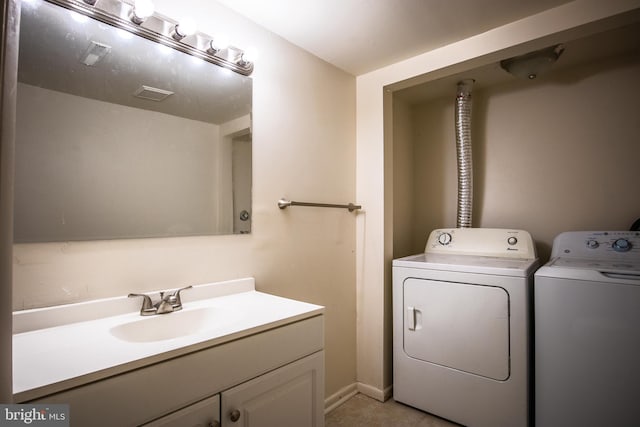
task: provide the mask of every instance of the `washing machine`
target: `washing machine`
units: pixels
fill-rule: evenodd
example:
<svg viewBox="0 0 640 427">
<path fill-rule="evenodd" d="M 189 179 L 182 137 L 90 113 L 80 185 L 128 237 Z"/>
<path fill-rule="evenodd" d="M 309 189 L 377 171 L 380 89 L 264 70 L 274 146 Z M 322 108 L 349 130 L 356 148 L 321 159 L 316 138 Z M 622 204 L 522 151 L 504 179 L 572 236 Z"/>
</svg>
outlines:
<svg viewBox="0 0 640 427">
<path fill-rule="evenodd" d="M 461 228 L 434 230 L 429 236 L 424 253 L 393 260 L 393 395 L 395 400 L 470 427 L 523 427 L 529 424 L 531 413 L 529 404 L 530 386 L 530 298 L 533 274 L 538 265 L 532 238 L 526 231 L 502 229 Z"/>
<path fill-rule="evenodd" d="M 596 232 L 566 232 L 555 237 L 550 261 L 536 272 L 534 281 L 535 345 L 535 424 L 541 427 L 640 426 L 640 231 L 601 231 Z"/>
</svg>

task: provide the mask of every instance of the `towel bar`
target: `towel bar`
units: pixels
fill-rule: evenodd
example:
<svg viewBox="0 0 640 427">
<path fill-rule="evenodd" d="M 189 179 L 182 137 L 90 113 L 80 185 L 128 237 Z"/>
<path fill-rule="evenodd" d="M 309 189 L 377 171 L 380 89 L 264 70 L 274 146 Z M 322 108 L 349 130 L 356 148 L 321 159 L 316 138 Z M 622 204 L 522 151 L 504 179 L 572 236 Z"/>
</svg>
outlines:
<svg viewBox="0 0 640 427">
<path fill-rule="evenodd" d="M 339 208 L 348 209 L 350 213 L 356 210 L 362 209 L 361 205 L 356 205 L 352 203 L 346 204 L 332 204 L 320 203 L 302 202 L 292 201 L 285 199 L 280 199 L 278 202 L 278 206 L 280 209 L 284 209 L 290 206 L 299 206 L 316 207 Z"/>
</svg>

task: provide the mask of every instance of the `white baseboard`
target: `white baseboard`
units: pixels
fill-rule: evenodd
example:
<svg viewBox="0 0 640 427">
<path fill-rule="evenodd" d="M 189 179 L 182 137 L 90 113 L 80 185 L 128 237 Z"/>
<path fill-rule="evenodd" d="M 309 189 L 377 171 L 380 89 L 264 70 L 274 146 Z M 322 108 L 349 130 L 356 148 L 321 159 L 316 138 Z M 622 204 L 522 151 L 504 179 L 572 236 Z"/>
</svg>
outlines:
<svg viewBox="0 0 640 427">
<path fill-rule="evenodd" d="M 383 402 L 389 399 L 392 395 L 392 385 L 382 390 L 363 383 L 352 383 L 325 399 L 325 415 L 337 408 L 349 399 L 359 393 L 361 393 L 367 396 Z"/>
<path fill-rule="evenodd" d="M 383 402 L 389 399 L 392 395 L 392 386 L 387 386 L 384 390 L 362 383 L 357 383 L 357 391 L 370 397 Z"/>
<path fill-rule="evenodd" d="M 341 389 L 337 392 L 325 399 L 325 414 L 330 412 L 358 393 L 357 383 L 353 383 Z"/>
</svg>

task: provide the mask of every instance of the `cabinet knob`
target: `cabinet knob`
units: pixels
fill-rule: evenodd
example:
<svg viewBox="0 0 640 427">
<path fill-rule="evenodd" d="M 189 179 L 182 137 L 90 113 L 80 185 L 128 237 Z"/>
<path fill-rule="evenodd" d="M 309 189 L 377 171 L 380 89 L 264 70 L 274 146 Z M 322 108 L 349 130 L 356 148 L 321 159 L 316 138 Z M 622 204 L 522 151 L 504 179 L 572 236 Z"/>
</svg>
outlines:
<svg viewBox="0 0 640 427">
<path fill-rule="evenodd" d="M 220 423 L 216 420 L 213 421 L 208 424 L 208 427 L 220 427 Z"/>
<path fill-rule="evenodd" d="M 241 414 L 239 410 L 237 409 L 235 409 L 231 411 L 229 415 L 231 421 L 233 422 L 237 422 L 240 418 Z"/>
</svg>

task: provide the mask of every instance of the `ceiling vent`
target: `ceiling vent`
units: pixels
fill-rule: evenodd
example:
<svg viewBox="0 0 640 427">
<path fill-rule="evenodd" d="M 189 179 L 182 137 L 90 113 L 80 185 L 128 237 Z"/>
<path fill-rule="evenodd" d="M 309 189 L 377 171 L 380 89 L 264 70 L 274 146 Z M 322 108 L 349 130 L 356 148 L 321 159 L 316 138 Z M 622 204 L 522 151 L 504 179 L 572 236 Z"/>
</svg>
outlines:
<svg viewBox="0 0 640 427">
<path fill-rule="evenodd" d="M 81 58 L 82 63 L 88 66 L 93 66 L 102 60 L 107 55 L 112 51 L 112 47 L 108 45 L 94 41 L 90 41 L 90 45 Z"/>
<path fill-rule="evenodd" d="M 142 85 L 132 94 L 136 97 L 156 101 L 162 101 L 175 92 L 169 91 L 144 85 Z"/>
</svg>

